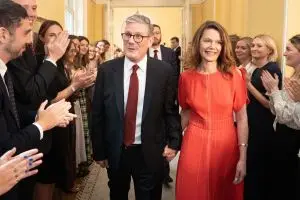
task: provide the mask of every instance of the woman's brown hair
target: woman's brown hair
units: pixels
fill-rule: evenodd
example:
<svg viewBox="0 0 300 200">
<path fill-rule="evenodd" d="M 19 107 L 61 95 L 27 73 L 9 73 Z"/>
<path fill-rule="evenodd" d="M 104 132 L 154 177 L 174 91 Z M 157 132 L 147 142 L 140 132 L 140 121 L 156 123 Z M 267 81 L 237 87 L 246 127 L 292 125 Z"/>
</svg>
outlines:
<svg viewBox="0 0 300 200">
<path fill-rule="evenodd" d="M 294 36 L 289 40 L 295 47 L 296 48 L 297 48 L 300 53 L 300 34 L 298 34 Z"/>
<path fill-rule="evenodd" d="M 40 27 L 38 34 L 38 40 L 36 44 L 35 51 L 36 54 L 45 54 L 44 45 L 45 45 L 43 41 L 39 38 L 41 37 L 45 37 L 45 35 L 49 28 L 55 25 L 60 27 L 63 31 L 63 27 L 62 27 L 59 22 L 52 20 L 48 20 L 44 21 Z"/>
<path fill-rule="evenodd" d="M 89 63 L 89 54 L 88 52 L 84 55 L 80 55 L 82 54 L 78 53 L 75 59 L 75 65 L 74 65 L 76 69 L 79 69 L 86 68 Z M 80 42 L 84 40 L 87 41 L 88 44 L 90 44 L 89 40 L 87 40 L 89 39 L 83 36 L 78 36 L 78 38 Z"/>
<path fill-rule="evenodd" d="M 232 74 L 231 71 L 232 67 L 236 65 L 234 58 L 230 39 L 229 38 L 228 34 L 224 27 L 218 23 L 214 21 L 206 21 L 200 26 L 193 37 L 190 55 L 188 57 L 188 64 L 191 66 L 188 68 L 195 68 L 199 67 L 202 61 L 202 58 L 200 52 L 200 45 L 201 39 L 205 30 L 209 29 L 213 29 L 219 32 L 222 43 L 222 48 L 219 56 L 217 60 L 217 67 L 220 72 L 226 74 Z"/>
</svg>

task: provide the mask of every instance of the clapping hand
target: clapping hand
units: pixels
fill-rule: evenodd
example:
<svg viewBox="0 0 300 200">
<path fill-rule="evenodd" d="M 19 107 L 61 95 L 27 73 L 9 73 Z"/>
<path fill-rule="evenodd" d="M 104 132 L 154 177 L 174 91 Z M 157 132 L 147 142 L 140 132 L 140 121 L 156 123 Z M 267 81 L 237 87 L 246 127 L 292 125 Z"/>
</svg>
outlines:
<svg viewBox="0 0 300 200">
<path fill-rule="evenodd" d="M 94 84 L 95 79 L 94 74 L 91 73 L 87 70 L 78 70 L 74 75 L 72 79 L 72 81 L 71 85 L 76 89 L 86 88 Z"/>
<path fill-rule="evenodd" d="M 66 31 L 64 31 L 60 33 L 57 38 L 51 41 L 45 46 L 45 50 L 47 58 L 49 58 L 55 62 L 61 58 L 64 55 L 70 41 L 70 39 L 68 39 L 69 35 Z"/>
<path fill-rule="evenodd" d="M 0 195 L 5 193 L 8 191 L 22 179 L 26 178 L 33 175 L 37 173 L 38 171 L 37 169 L 33 169 L 42 163 L 41 159 L 43 155 L 42 153 L 38 153 L 37 149 L 30 150 L 22 153 L 16 156 L 13 155 L 16 153 L 16 148 L 13 148 L 13 149 L 5 153 L 0 159 Z"/>
<path fill-rule="evenodd" d="M 71 121 L 78 116 L 69 112 L 70 108 L 72 107 L 70 103 L 71 102 L 66 102 L 64 99 L 60 101 L 53 104 L 52 104 L 45 109 L 45 107 L 47 103 L 47 101 L 43 102 L 40 107 L 38 111 L 37 119 L 36 119 L 38 124 L 42 126 L 43 130 L 44 131 L 52 129 L 54 127 L 59 126 L 64 127 L 68 125 L 70 121 Z"/>
<path fill-rule="evenodd" d="M 271 93 L 280 89 L 278 87 L 279 82 L 279 78 L 277 74 L 274 74 L 274 78 L 268 71 L 263 70 L 265 71 L 262 71 L 261 79 L 263 84 L 263 85 L 268 93 Z"/>
<path fill-rule="evenodd" d="M 284 81 L 285 89 L 286 89 L 288 93 L 290 98 L 294 101 L 296 102 L 300 102 L 300 82 L 299 80 L 286 78 Z"/>
</svg>

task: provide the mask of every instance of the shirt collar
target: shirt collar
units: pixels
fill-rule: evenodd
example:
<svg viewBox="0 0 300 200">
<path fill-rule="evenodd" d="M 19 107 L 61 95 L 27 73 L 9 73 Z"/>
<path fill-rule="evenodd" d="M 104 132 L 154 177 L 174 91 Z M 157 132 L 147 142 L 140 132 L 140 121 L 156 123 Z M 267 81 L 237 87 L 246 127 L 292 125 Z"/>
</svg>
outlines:
<svg viewBox="0 0 300 200">
<path fill-rule="evenodd" d="M 124 63 L 127 70 L 131 70 L 133 65 L 137 64 L 142 71 L 145 71 L 146 70 L 147 62 L 147 55 L 143 56 L 145 57 L 140 61 L 141 62 L 135 63 L 131 61 L 125 56 L 125 63 Z"/>
<path fill-rule="evenodd" d="M 160 44 L 158 48 L 156 48 L 150 47 L 150 52 L 153 52 L 154 54 L 154 50 L 157 50 L 159 54 L 160 51 L 161 53 L 161 49 Z"/>
<path fill-rule="evenodd" d="M 7 70 L 7 66 L 6 65 L 2 60 L 1 58 L 0 61 L 0 73 L 2 78 L 3 78 Z"/>
</svg>

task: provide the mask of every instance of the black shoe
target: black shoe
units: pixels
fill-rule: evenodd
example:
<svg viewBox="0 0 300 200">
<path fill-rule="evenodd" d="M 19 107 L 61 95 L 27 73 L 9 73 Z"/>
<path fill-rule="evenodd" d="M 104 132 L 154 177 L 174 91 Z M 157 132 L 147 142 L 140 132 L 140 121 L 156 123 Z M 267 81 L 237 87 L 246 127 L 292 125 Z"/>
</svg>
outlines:
<svg viewBox="0 0 300 200">
<path fill-rule="evenodd" d="M 173 179 L 169 176 L 168 175 L 165 179 L 165 183 L 166 182 L 170 183 L 173 182 Z"/>
<path fill-rule="evenodd" d="M 163 185 L 164 187 L 168 189 L 170 189 L 172 187 L 170 183 L 165 181 L 164 180 Z"/>
</svg>

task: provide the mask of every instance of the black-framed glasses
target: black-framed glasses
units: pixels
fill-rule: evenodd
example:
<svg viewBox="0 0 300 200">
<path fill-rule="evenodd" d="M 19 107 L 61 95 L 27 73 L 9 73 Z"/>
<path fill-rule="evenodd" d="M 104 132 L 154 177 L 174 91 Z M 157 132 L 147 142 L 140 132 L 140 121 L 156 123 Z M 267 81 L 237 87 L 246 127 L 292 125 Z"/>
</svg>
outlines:
<svg viewBox="0 0 300 200">
<path fill-rule="evenodd" d="M 131 33 L 121 33 L 122 38 L 124 41 L 128 41 L 132 36 L 133 38 L 133 40 L 137 43 L 138 43 L 142 42 L 145 37 L 149 37 L 149 35 L 145 36 L 144 36 L 140 34 L 136 34 L 132 35 Z"/>
</svg>

